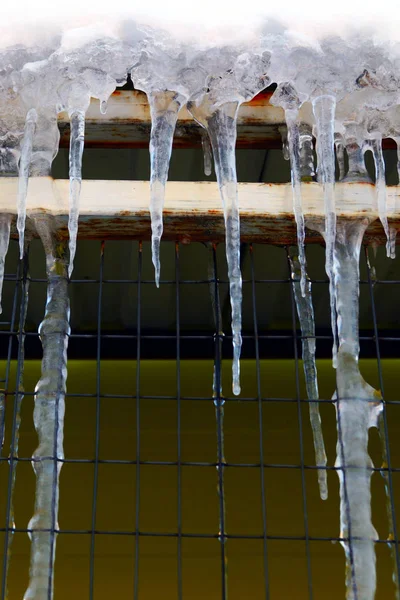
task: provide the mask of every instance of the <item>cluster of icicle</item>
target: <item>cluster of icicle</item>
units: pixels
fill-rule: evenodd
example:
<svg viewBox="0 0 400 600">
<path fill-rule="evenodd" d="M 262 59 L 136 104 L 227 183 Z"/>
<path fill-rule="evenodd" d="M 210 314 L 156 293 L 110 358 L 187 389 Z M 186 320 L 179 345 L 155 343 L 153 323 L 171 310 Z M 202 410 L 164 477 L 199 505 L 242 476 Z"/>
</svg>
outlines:
<svg viewBox="0 0 400 600">
<path fill-rule="evenodd" d="M 278 27 L 265 25 L 253 42 L 233 44 L 189 43 L 176 40 L 165 32 L 122 22 L 119 34 L 112 37 L 78 30 L 68 31 L 46 43 L 25 47 L 18 45 L 0 50 L 0 176 L 18 176 L 17 223 L 22 254 L 23 248 L 29 176 L 49 176 L 59 141 L 57 118 L 60 111 L 68 114 L 71 128 L 70 157 L 69 276 L 73 269 L 78 223 L 86 111 L 92 98 L 97 98 L 104 113 L 109 95 L 131 75 L 135 88 L 146 92 L 150 105 L 152 124 L 150 140 L 150 205 L 153 260 L 157 286 L 160 278 L 160 242 L 163 230 L 162 213 L 175 126 L 180 108 L 185 105 L 204 130 L 203 141 L 210 173 L 210 143 L 225 217 L 227 257 L 231 299 L 233 344 L 233 392 L 240 394 L 241 309 L 240 230 L 235 156 L 236 124 L 239 107 L 271 83 L 278 84 L 271 102 L 284 110 L 288 130 L 287 148 L 291 164 L 293 204 L 298 236 L 298 252 L 292 259 L 295 292 L 303 335 L 307 389 L 312 406 L 311 413 L 322 498 L 327 496 L 326 461 L 318 410 L 315 359 L 315 345 L 311 290 L 306 274 L 305 237 L 301 181 L 314 176 L 313 142 L 316 138 L 317 178 L 323 189 L 325 221 L 321 228 L 326 244 L 326 269 L 330 284 L 334 364 L 337 369 L 338 472 L 340 479 L 342 533 L 348 564 L 347 599 L 373 600 L 375 589 L 374 531 L 371 522 L 369 481 L 372 467 L 367 451 L 368 428 L 376 423 L 380 405 L 375 392 L 362 380 L 358 367 L 358 258 L 366 222 L 336 223 L 335 202 L 335 147 L 342 181 L 369 181 L 364 162 L 364 153 L 371 149 L 376 165 L 376 206 L 387 236 L 387 255 L 394 256 L 395 232 L 390 230 L 387 215 L 382 138 L 391 137 L 400 145 L 400 47 L 391 43 L 389 52 L 366 33 L 352 32 L 348 39 L 332 37 L 310 42 Z M 33 534 L 32 580 L 26 597 L 40 597 L 32 590 L 43 585 L 43 564 L 53 561 L 54 543 L 45 533 Z M 61 455 L 53 433 L 46 432 L 46 378 L 39 385 L 35 421 L 42 439 L 41 452 Z M 39 462 L 37 510 L 49 528 L 48 516 L 57 513 L 53 505 L 49 513 L 49 484 L 59 476 L 52 466 Z M 45 328 L 51 325 L 51 315 L 43 324 L 44 367 L 51 358 L 49 346 L 58 339 L 58 352 L 65 352 L 65 329 L 48 338 Z M 9 236 L 11 216 L 0 215 L 0 289 Z M 58 435 L 62 437 L 63 394 L 65 377 L 58 378 Z M 58 285 L 65 285 L 54 279 L 54 296 L 50 285 L 48 308 L 50 314 Z M 63 326 L 67 324 L 66 302 L 62 300 Z M 344 150 L 347 154 L 348 170 L 345 174 Z M 39 505 L 46 488 L 45 506 Z M 62 359 L 57 368 L 66 369 Z"/>
</svg>

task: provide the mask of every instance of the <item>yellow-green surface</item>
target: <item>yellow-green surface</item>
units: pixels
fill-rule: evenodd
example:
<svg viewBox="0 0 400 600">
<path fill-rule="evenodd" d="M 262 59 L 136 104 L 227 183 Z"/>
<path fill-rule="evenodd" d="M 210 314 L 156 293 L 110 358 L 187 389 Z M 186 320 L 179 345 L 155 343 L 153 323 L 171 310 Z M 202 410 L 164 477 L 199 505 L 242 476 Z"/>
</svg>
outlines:
<svg viewBox="0 0 400 600">
<path fill-rule="evenodd" d="M 263 404 L 262 422 L 264 463 L 300 465 L 298 404 L 278 400 L 296 396 L 294 361 L 261 362 L 261 396 L 278 399 Z M 99 464 L 96 528 L 100 530 L 134 531 L 136 465 Z M 95 600 L 133 598 L 135 541 L 133 536 L 97 535 L 95 547 Z M 264 468 L 268 535 L 304 535 L 304 515 L 301 470 L 283 468 Z M 140 467 L 140 530 L 151 532 L 177 532 L 177 468 L 172 466 L 146 466 Z M 259 468 L 228 467 L 225 474 L 226 528 L 230 534 L 263 534 Z M 219 528 L 216 467 L 184 467 L 182 471 L 182 528 L 185 533 L 217 533 Z M 173 538 L 140 538 L 139 553 L 139 599 L 177 599 L 177 541 Z M 220 547 L 217 539 L 184 539 L 182 543 L 183 598 L 191 600 L 220 600 L 221 578 Z M 304 541 L 271 540 L 267 544 L 270 599 L 308 599 L 306 548 Z M 177 460 L 177 401 L 144 399 L 140 403 L 141 460 Z M 100 401 L 100 459 L 136 459 L 136 399 L 105 398 Z M 263 540 L 235 540 L 226 542 L 229 600 L 265 598 Z M 90 534 L 62 534 L 58 536 L 55 580 L 55 599 L 88 599 Z M 94 464 L 69 463 L 63 466 L 60 479 L 60 529 L 91 530 Z M 255 463 L 260 461 L 259 408 L 257 402 L 244 401 L 225 403 L 225 458 L 230 463 Z M 183 461 L 215 461 L 217 444 L 213 402 L 183 400 L 181 404 L 181 457 Z M 344 560 L 341 545 L 328 541 L 311 541 L 310 546 L 312 584 L 315 600 L 344 599 Z M 67 398 L 65 425 L 65 454 L 67 458 L 94 459 L 96 399 L 84 397 Z M 329 497 L 324 503 L 319 497 L 316 471 L 305 470 L 308 523 L 310 536 L 334 537 L 339 535 L 338 479 L 334 471 L 328 473 Z M 176 365 L 174 361 L 143 361 L 141 365 L 141 395 L 176 395 Z M 101 393 L 106 394 L 136 394 L 136 361 L 103 361 L 101 367 Z M 28 581 L 29 540 L 25 532 L 14 535 L 10 573 L 10 600 L 21 600 Z M 181 396 L 210 396 L 213 364 L 208 361 L 182 361 L 181 366 Z M 19 462 L 15 495 L 16 527 L 25 528 L 33 511 L 35 477 L 29 462 Z M 94 393 L 96 389 L 96 365 L 94 361 L 73 361 L 69 363 L 68 392 Z M 385 544 L 378 544 L 378 600 L 394 599 L 390 550 Z M 29 457 L 38 443 L 32 421 L 33 397 L 26 395 L 23 404 L 20 444 L 20 457 Z M 387 535 L 384 485 L 379 473 L 372 476 L 374 523 L 381 538 Z M 334 406 L 327 402 L 321 408 L 329 465 L 334 464 L 336 435 Z M 400 468 L 400 404 L 387 408 L 393 465 Z M 382 361 L 386 399 L 399 400 L 398 388 L 399 361 Z M 242 397 L 256 397 L 256 369 L 254 361 L 242 361 Z M 329 361 L 319 361 L 320 397 L 330 399 L 334 388 L 334 374 Z M 308 406 L 304 404 L 302 410 L 305 464 L 315 464 L 308 416 Z M 8 471 L 6 462 L 0 464 L 0 520 L 4 528 Z M 32 392 L 40 374 L 40 362 L 26 362 L 25 389 Z M 376 361 L 361 361 L 361 371 L 371 384 L 379 388 Z M 376 430 L 371 433 L 370 452 L 376 465 L 380 466 L 380 449 Z M 7 408 L 7 431 L 5 452 L 8 452 L 13 405 L 9 398 Z M 400 515 L 400 473 L 394 473 L 394 488 L 397 510 Z M 230 362 L 226 360 L 223 370 L 224 392 L 230 391 Z M 15 368 L 13 364 L 10 381 L 15 381 Z M 303 379 L 300 393 L 304 397 Z"/>
</svg>

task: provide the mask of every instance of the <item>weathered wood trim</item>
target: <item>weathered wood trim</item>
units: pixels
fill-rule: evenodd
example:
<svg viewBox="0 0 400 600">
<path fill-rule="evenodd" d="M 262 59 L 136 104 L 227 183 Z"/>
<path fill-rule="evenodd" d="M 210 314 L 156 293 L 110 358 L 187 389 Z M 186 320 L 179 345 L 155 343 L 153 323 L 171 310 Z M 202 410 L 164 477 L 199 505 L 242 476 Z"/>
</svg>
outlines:
<svg viewBox="0 0 400 600">
<path fill-rule="evenodd" d="M 84 180 L 82 184 L 79 230 L 79 238 L 112 239 L 146 239 L 150 238 L 149 201 L 149 183 L 144 181 Z M 224 240 L 223 212 L 216 182 L 167 182 L 164 215 L 164 239 L 189 241 L 202 240 Z M 243 241 L 265 242 L 275 244 L 296 243 L 296 230 L 292 207 L 292 192 L 290 184 L 239 183 L 239 200 L 241 216 L 241 236 Z M 367 242 L 384 243 L 385 236 L 378 218 L 375 187 L 371 184 L 349 183 L 337 183 L 335 189 L 337 217 L 352 218 L 368 217 L 372 221 L 365 238 Z M 69 193 L 69 181 L 44 177 L 30 178 L 27 202 L 27 214 L 48 213 L 54 215 L 62 236 L 68 236 L 67 226 Z M 322 186 L 316 183 L 306 183 L 302 185 L 304 215 L 309 225 L 324 218 Z M 15 215 L 18 182 L 16 178 L 0 178 L 0 211 Z M 400 187 L 389 187 L 387 192 L 389 224 L 400 229 Z M 320 235 L 307 229 L 307 242 L 321 242 Z"/>
</svg>

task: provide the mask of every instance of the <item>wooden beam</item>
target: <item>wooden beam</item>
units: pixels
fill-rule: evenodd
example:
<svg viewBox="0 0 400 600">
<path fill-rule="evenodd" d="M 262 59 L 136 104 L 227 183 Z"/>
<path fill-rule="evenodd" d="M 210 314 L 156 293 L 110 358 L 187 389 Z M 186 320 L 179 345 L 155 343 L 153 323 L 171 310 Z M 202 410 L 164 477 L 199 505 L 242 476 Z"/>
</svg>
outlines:
<svg viewBox="0 0 400 600">
<path fill-rule="evenodd" d="M 116 90 L 109 100 L 106 115 L 101 114 L 98 100 L 92 99 L 86 119 L 85 146 L 95 148 L 113 147 L 118 148 L 148 148 L 151 123 L 149 107 L 146 95 L 142 92 L 133 90 L 129 91 Z M 281 129 L 286 127 L 283 110 L 270 104 L 271 92 L 261 92 L 251 102 L 245 103 L 239 108 L 237 132 L 237 148 L 259 149 L 282 148 Z M 180 112 L 174 138 L 174 148 L 180 148 L 201 147 L 201 129 L 184 106 Z M 62 112 L 59 117 L 60 137 L 60 147 L 68 147 L 70 130 L 68 116 Z M 311 120 L 310 105 L 306 104 L 302 109 L 301 116 L 307 121 Z M 393 140 L 385 140 L 385 147 L 395 147 Z"/>
<path fill-rule="evenodd" d="M 106 115 L 101 114 L 98 100 L 92 100 L 86 118 L 85 147 L 148 148 L 151 123 L 149 107 L 146 96 L 143 92 L 133 91 L 116 91 L 109 100 Z M 251 102 L 242 105 L 239 112 L 238 125 L 238 147 L 266 148 L 281 148 L 281 138 L 280 127 L 284 124 L 283 109 L 273 107 L 269 102 L 272 93 L 262 93 Z M 201 129 L 184 106 L 180 112 L 176 128 L 174 140 L 174 148 L 201 147 Z M 60 141 L 60 147 L 68 147 L 70 130 L 68 116 L 64 113 L 60 113 L 59 124 L 61 136 Z"/>
<path fill-rule="evenodd" d="M 79 227 L 79 237 L 85 239 L 150 239 L 149 196 L 149 182 L 143 181 L 84 180 L 82 185 Z M 166 189 L 163 239 L 187 242 L 194 241 L 222 241 L 224 237 L 224 220 L 217 184 L 213 182 L 168 182 Z M 290 184 L 240 183 L 238 187 L 241 218 L 241 240 L 247 242 L 263 242 L 279 245 L 296 243 L 296 229 L 292 207 L 292 192 Z M 337 183 L 335 193 L 338 218 L 357 218 L 368 217 L 371 221 L 365 237 L 366 243 L 385 243 L 384 232 L 378 219 L 375 188 L 372 184 L 350 183 Z M 69 180 L 55 180 L 46 177 L 30 178 L 27 202 L 27 216 L 48 213 L 53 214 L 61 237 L 68 237 L 67 222 L 68 218 Z M 307 225 L 323 222 L 324 214 L 322 188 L 318 183 L 305 183 L 302 187 L 304 213 Z M 0 212 L 16 215 L 17 178 L 0 178 Z M 400 229 L 400 187 L 387 188 L 389 224 Z M 311 229 L 307 229 L 306 242 L 321 242 L 321 236 Z M 16 238 L 15 221 L 11 235 Z M 29 227 L 34 227 L 28 217 Z"/>
</svg>

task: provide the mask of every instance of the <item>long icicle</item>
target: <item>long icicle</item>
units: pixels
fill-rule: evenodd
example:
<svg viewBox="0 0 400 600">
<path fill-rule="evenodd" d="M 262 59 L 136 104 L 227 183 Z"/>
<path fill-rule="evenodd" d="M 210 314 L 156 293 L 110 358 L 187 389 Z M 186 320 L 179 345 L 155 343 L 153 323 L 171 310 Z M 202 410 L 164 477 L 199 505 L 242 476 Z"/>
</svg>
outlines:
<svg viewBox="0 0 400 600">
<path fill-rule="evenodd" d="M 23 259 L 24 249 L 24 238 L 26 214 L 26 201 L 28 188 L 29 174 L 32 153 L 33 141 L 38 117 L 37 112 L 34 108 L 31 108 L 26 115 L 25 125 L 23 138 L 21 144 L 21 154 L 19 166 L 18 198 L 17 201 L 17 227 L 19 238 L 20 258 Z"/>
<path fill-rule="evenodd" d="M 237 183 L 235 151 L 236 141 L 236 125 L 239 102 L 227 102 L 220 105 L 209 104 L 207 96 L 201 104 L 189 103 L 188 108 L 196 120 L 207 129 L 211 142 L 214 158 L 214 165 L 224 210 L 226 246 L 232 317 L 233 355 L 232 373 L 233 381 L 232 388 L 235 395 L 240 395 L 240 358 L 242 341 L 241 328 L 242 281 L 240 267 L 240 224 Z"/>
<path fill-rule="evenodd" d="M 396 248 L 397 228 L 392 225 L 389 226 L 390 250 L 390 256 L 395 259 L 396 253 Z M 398 182 L 398 186 L 400 186 L 400 138 L 395 138 L 396 145 L 397 149 L 397 164 Z"/>
<path fill-rule="evenodd" d="M 298 109 L 285 109 L 285 115 L 288 131 L 288 144 L 290 157 L 292 190 L 293 194 L 293 206 L 297 228 L 298 257 L 300 265 L 301 275 L 300 283 L 301 293 L 305 298 L 306 294 L 306 261 L 304 245 L 305 235 L 305 225 L 302 207 L 301 180 L 300 143 L 298 116 Z"/>
<path fill-rule="evenodd" d="M 301 270 L 297 247 L 290 247 L 289 257 L 290 261 L 293 287 L 296 305 L 302 336 L 302 352 L 303 364 L 307 394 L 309 401 L 310 424 L 312 428 L 316 462 L 318 469 L 318 480 L 321 499 L 325 500 L 328 496 L 327 475 L 326 467 L 327 461 L 322 428 L 318 401 L 319 397 L 317 371 L 315 356 L 316 348 L 314 314 L 312 299 L 312 292 L 311 283 L 307 278 L 305 289 L 305 295 L 303 295 L 300 284 Z"/>
<path fill-rule="evenodd" d="M 80 110 L 75 110 L 69 115 L 70 121 L 70 138 L 69 171 L 70 189 L 69 198 L 69 220 L 68 224 L 69 234 L 69 263 L 68 274 L 70 278 L 73 271 L 73 266 L 76 250 L 76 246 L 78 227 L 80 196 L 82 177 L 82 158 L 84 147 L 85 121 L 85 112 Z"/>
<path fill-rule="evenodd" d="M 387 239 L 386 249 L 388 258 L 394 258 L 391 252 L 391 236 L 387 216 L 387 200 L 385 174 L 385 165 L 382 148 L 382 137 L 371 139 L 369 143 L 373 155 L 375 167 L 375 174 L 376 180 L 375 184 L 376 190 L 379 217 L 385 232 Z"/>
<path fill-rule="evenodd" d="M 396 544 L 392 543 L 395 539 L 395 525 L 393 517 L 393 507 L 394 499 L 391 494 L 389 473 L 388 470 L 389 464 L 387 442 L 388 444 L 387 436 L 384 410 L 384 406 L 379 418 L 379 427 L 378 427 L 381 445 L 382 464 L 380 473 L 384 481 L 386 498 L 386 508 L 388 527 L 388 541 L 393 563 L 393 569 L 392 578 L 395 589 L 395 600 L 400 600 L 400 591 L 397 564 L 397 557 Z M 369 245 L 366 249 L 366 256 L 370 282 L 374 286 L 377 280 L 375 261 L 376 256 L 372 256 L 373 247 Z"/>
<path fill-rule="evenodd" d="M 11 214 L 0 214 L 0 315 L 2 311 L 1 298 L 2 300 L 2 292 L 4 276 L 5 262 L 6 255 L 8 250 L 10 236 L 11 218 Z"/>
<path fill-rule="evenodd" d="M 184 100 L 178 93 L 171 91 L 160 91 L 148 94 L 151 115 L 150 154 L 151 165 L 150 186 L 150 206 L 152 237 L 152 259 L 155 269 L 155 282 L 159 288 L 160 272 L 160 245 L 163 229 L 162 213 L 164 204 L 165 190 L 168 174 L 173 139 L 178 113 Z"/>
<path fill-rule="evenodd" d="M 211 242 L 205 242 L 205 245 L 208 251 L 208 269 L 209 288 L 214 324 L 217 331 L 218 339 L 216 342 L 219 346 L 218 352 L 219 354 L 219 365 L 214 364 L 213 375 L 213 398 L 222 397 L 222 385 L 221 378 L 217 376 L 217 366 L 220 370 L 222 367 L 222 342 L 224 334 L 222 329 L 223 325 L 222 318 L 221 305 L 219 301 L 219 295 L 215 274 L 216 269 L 215 265 L 216 255 L 216 245 Z M 217 389 L 217 378 L 219 382 L 219 389 Z"/>
<path fill-rule="evenodd" d="M 65 258 L 67 245 L 57 241 L 51 220 L 45 217 L 36 217 L 35 224 L 45 248 L 48 284 L 45 316 L 39 328 L 43 349 L 42 370 L 41 377 L 36 387 L 34 421 L 40 444 L 34 453 L 32 462 L 36 477 L 35 512 L 29 523 L 31 546 L 30 576 L 29 585 L 23 600 L 52 600 L 56 536 L 59 496 L 59 475 L 63 457 L 63 423 L 64 419 L 67 367 L 67 348 L 70 330 L 67 267 Z"/>
<path fill-rule="evenodd" d="M 364 233 L 369 223 L 368 219 L 338 221 L 334 255 L 338 336 L 339 344 L 336 378 L 337 387 L 336 404 L 338 438 L 336 466 L 340 484 L 340 515 L 342 543 L 346 557 L 346 600 L 374 600 L 376 587 L 376 563 L 374 544 L 377 534 L 372 524 L 371 513 L 371 495 L 370 482 L 373 464 L 368 454 L 369 427 L 378 427 L 378 419 L 382 408 L 381 395 L 363 380 L 358 367 L 359 348 L 359 256 Z"/>
<path fill-rule="evenodd" d="M 317 164 L 318 179 L 323 185 L 324 204 L 325 214 L 325 233 L 326 255 L 325 267 L 329 280 L 330 303 L 331 313 L 331 322 L 333 338 L 333 365 L 336 366 L 337 348 L 336 319 L 335 296 L 335 284 L 333 268 L 333 262 L 334 248 L 336 233 L 336 214 L 334 190 L 335 178 L 334 132 L 336 101 L 333 95 L 322 95 L 314 99 L 312 103 L 314 115 L 316 120 L 317 156 L 318 166 Z"/>
</svg>

